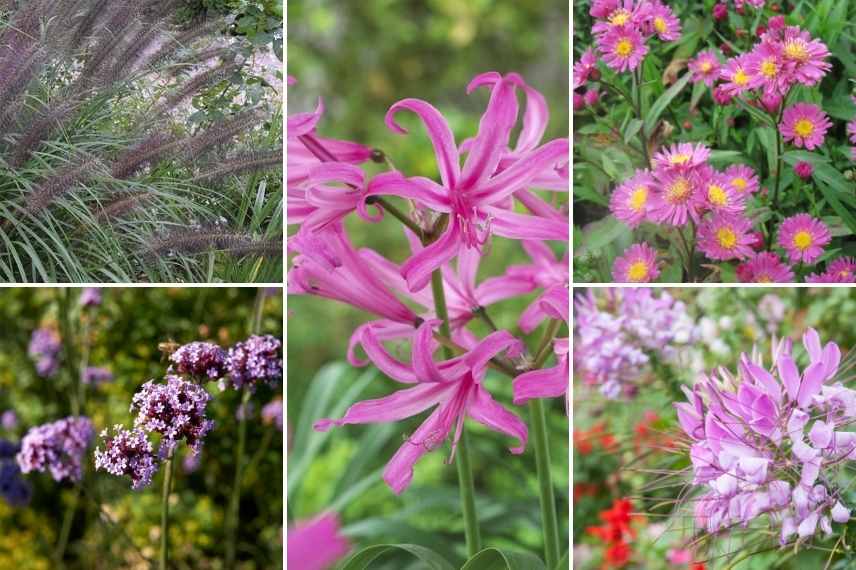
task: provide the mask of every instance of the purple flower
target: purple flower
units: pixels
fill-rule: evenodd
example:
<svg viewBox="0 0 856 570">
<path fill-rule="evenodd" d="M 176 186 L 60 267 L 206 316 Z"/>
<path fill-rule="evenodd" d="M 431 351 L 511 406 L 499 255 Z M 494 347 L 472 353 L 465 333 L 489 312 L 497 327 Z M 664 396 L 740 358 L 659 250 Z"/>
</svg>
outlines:
<svg viewBox="0 0 856 570">
<path fill-rule="evenodd" d="M 30 484 L 21 477 L 21 472 L 18 466 L 12 461 L 0 461 L 0 494 L 9 505 L 15 507 L 23 506 L 29 503 L 32 495 L 32 490 Z"/>
<path fill-rule="evenodd" d="M 0 425 L 6 430 L 12 430 L 16 428 L 18 424 L 18 419 L 16 414 L 14 410 L 8 410 L 3 412 L 0 416 Z"/>
<path fill-rule="evenodd" d="M 40 328 L 33 331 L 28 348 L 28 354 L 35 363 L 37 374 L 42 377 L 47 378 L 52 377 L 59 370 L 59 353 L 62 347 L 60 338 L 54 330 L 46 328 Z"/>
<path fill-rule="evenodd" d="M 308 521 L 299 522 L 287 531 L 287 566 L 304 570 L 327 570 L 350 551 L 351 547 L 348 541 L 341 533 L 339 529 L 340 525 L 338 515 L 331 513 L 327 513 Z"/>
<path fill-rule="evenodd" d="M 689 401 L 675 404 L 680 425 L 693 442 L 690 451 L 694 474 L 693 483 L 704 491 L 695 508 L 696 525 L 712 533 L 740 524 L 746 527 L 753 519 L 766 514 L 772 526 L 780 531 L 780 540 L 783 545 L 796 533 L 801 540 L 815 535 L 819 528 L 829 535 L 832 531 L 830 521 L 847 522 L 850 512 L 842 503 L 842 492 L 836 474 L 856 457 L 856 433 L 846 431 L 856 417 L 856 392 L 833 380 L 838 371 L 841 355 L 838 345 L 831 342 L 822 347 L 817 331 L 809 329 L 802 337 L 809 364 L 802 372 L 797 368 L 790 338 L 775 344 L 772 351 L 772 364 L 767 369 L 758 350 L 751 357 L 743 353 L 736 375 L 720 368 L 718 376 L 701 377 L 692 390 L 684 389 Z"/>
<path fill-rule="evenodd" d="M 101 367 L 87 367 L 84 371 L 82 378 L 82 382 L 87 385 L 93 385 L 97 386 L 102 384 L 111 382 L 114 377 L 112 373 L 109 369 Z"/>
<path fill-rule="evenodd" d="M 147 432 L 159 433 L 162 437 L 158 454 L 163 459 L 171 456 L 180 442 L 184 440 L 194 453 L 199 453 L 202 447 L 204 437 L 213 427 L 213 421 L 205 418 L 207 404 L 211 397 L 202 387 L 172 375 L 167 375 L 165 384 L 159 384 L 152 381 L 145 383 L 132 399 L 131 410 L 139 412 L 133 425 Z"/>
<path fill-rule="evenodd" d="M 236 410 L 235 415 L 236 420 L 241 421 L 248 420 L 253 416 L 255 412 L 255 407 L 252 401 L 244 403 L 241 403 Z"/>
<path fill-rule="evenodd" d="M 201 342 L 197 341 L 183 345 L 170 355 L 170 360 L 175 366 L 176 373 L 202 379 L 219 379 L 225 374 L 226 352 L 218 345 L 208 342 Z"/>
<path fill-rule="evenodd" d="M 99 306 L 102 301 L 102 294 L 100 288 L 92 287 L 83 288 L 79 297 L 79 304 L 84 307 L 90 307 Z"/>
<path fill-rule="evenodd" d="M 226 369 L 229 375 L 220 381 L 221 390 L 231 387 L 240 390 L 246 386 L 252 391 L 260 383 L 275 385 L 282 379 L 283 365 L 281 354 L 281 341 L 271 335 L 253 335 L 246 340 L 238 343 L 229 349 L 226 361 Z"/>
<path fill-rule="evenodd" d="M 104 451 L 100 447 L 95 450 L 95 466 L 97 470 L 103 470 L 117 476 L 130 476 L 132 489 L 138 490 L 150 485 L 153 475 L 158 471 L 159 459 L 154 455 L 152 446 L 144 431 L 140 429 L 128 430 L 120 425 L 114 425 L 112 437 L 106 428 L 100 435 L 104 440 Z"/>
<path fill-rule="evenodd" d="M 262 419 L 265 424 L 274 424 L 281 432 L 283 428 L 283 407 L 281 398 L 276 398 L 263 407 L 261 413 Z"/>
<path fill-rule="evenodd" d="M 49 470 L 54 480 L 59 481 L 66 479 L 76 482 L 82 477 L 82 458 L 94 434 L 92 423 L 87 417 L 69 417 L 54 422 L 31 428 L 21 442 L 21 450 L 16 457 L 19 467 L 24 474 L 36 471 L 42 472 Z"/>
</svg>

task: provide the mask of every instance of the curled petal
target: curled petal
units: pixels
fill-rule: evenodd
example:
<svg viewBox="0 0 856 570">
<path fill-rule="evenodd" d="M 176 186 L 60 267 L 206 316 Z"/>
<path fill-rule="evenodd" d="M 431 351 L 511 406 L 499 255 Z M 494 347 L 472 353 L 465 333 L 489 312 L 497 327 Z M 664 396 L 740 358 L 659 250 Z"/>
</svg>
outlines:
<svg viewBox="0 0 856 570">
<path fill-rule="evenodd" d="M 475 347 L 466 354 L 463 359 L 465 364 L 476 372 L 482 370 L 493 357 L 503 351 L 508 350 L 511 355 L 519 355 L 523 347 L 522 341 L 515 338 L 509 331 L 501 330 L 492 333 L 486 337 Z"/>
<path fill-rule="evenodd" d="M 569 235 L 569 228 L 567 220 L 559 220 L 519 214 L 498 207 L 488 206 L 482 209 L 491 216 L 491 228 L 493 233 L 500 236 L 514 239 L 529 240 L 553 240 L 568 241 Z"/>
<path fill-rule="evenodd" d="M 413 368 L 418 379 L 423 382 L 446 382 L 433 358 L 433 354 L 438 343 L 433 339 L 433 330 L 442 322 L 437 319 L 431 319 L 421 324 L 414 335 L 412 350 L 412 358 Z"/>
<path fill-rule="evenodd" d="M 431 273 L 456 255 L 460 247 L 460 231 L 458 223 L 454 222 L 442 235 L 439 239 L 412 256 L 401 266 L 401 274 L 407 282 L 409 289 L 414 292 L 419 291 L 427 285 L 431 278 Z"/>
<path fill-rule="evenodd" d="M 364 329 L 360 339 L 360 343 L 365 351 L 370 361 L 375 364 L 379 370 L 391 378 L 400 382 L 407 383 L 415 383 L 419 381 L 416 373 L 411 367 L 399 361 L 390 354 L 383 345 L 373 329 L 370 327 Z"/>
<path fill-rule="evenodd" d="M 317 125 L 324 111 L 324 107 L 323 100 L 319 98 L 316 108 L 314 112 L 298 113 L 288 116 L 286 125 L 287 129 L 287 137 L 294 138 L 307 134 L 313 131 Z"/>
<path fill-rule="evenodd" d="M 366 197 L 384 195 L 391 195 L 416 201 L 434 211 L 446 213 L 450 211 L 449 201 L 446 195 L 446 190 L 441 186 L 426 178 L 420 177 L 407 178 L 397 172 L 389 172 L 377 176 L 371 180 L 367 188 Z"/>
<path fill-rule="evenodd" d="M 513 404 L 521 405 L 534 398 L 551 398 L 560 397 L 568 392 L 568 360 L 563 358 L 564 362 L 554 367 L 531 371 L 520 375 L 513 382 Z"/>
<path fill-rule="evenodd" d="M 525 423 L 518 417 L 493 400 L 489 393 L 478 385 L 469 406 L 469 416 L 476 421 L 494 431 L 506 434 L 517 439 L 520 445 L 510 448 L 510 451 L 515 454 L 521 454 L 525 449 L 528 436 L 528 431 Z"/>
<path fill-rule="evenodd" d="M 451 189 L 457 187 L 460 171 L 459 157 L 453 134 L 446 120 L 436 108 L 422 100 L 409 98 L 400 101 L 391 106 L 386 115 L 385 120 L 387 127 L 398 133 L 407 134 L 406 130 L 395 122 L 394 116 L 399 110 L 406 109 L 416 113 L 423 123 L 434 147 L 441 178 L 444 186 Z"/>
<path fill-rule="evenodd" d="M 569 139 L 557 139 L 547 143 L 516 161 L 508 168 L 478 187 L 474 193 L 473 198 L 483 204 L 494 204 L 502 200 L 528 184 L 546 169 L 562 161 L 567 159 L 569 151 Z"/>
<path fill-rule="evenodd" d="M 493 88 L 488 106 L 480 121 L 478 133 L 471 146 L 461 175 L 460 188 L 464 190 L 478 187 L 484 181 L 493 175 L 501 157 L 508 145 L 511 130 L 516 122 L 518 110 L 518 105 L 515 90 L 518 80 L 509 76 L 499 81 Z"/>
</svg>

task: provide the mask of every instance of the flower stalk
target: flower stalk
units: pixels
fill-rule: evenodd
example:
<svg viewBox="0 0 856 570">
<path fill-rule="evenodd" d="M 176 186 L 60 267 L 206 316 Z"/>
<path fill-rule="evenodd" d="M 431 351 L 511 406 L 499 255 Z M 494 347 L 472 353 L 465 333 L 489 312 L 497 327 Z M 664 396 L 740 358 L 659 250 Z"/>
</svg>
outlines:
<svg viewBox="0 0 856 570">
<path fill-rule="evenodd" d="M 162 495 L 161 516 L 161 540 L 159 558 L 159 570 L 165 570 L 168 568 L 169 546 L 169 498 L 173 475 L 173 458 L 171 453 L 164 463 L 164 474 Z"/>
</svg>

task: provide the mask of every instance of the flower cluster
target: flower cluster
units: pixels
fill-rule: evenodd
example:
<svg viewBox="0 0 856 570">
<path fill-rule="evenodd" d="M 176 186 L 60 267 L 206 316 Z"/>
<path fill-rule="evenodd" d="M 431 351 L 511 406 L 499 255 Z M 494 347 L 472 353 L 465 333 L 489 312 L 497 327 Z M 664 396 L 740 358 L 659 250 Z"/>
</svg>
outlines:
<svg viewBox="0 0 856 570">
<path fill-rule="evenodd" d="M 82 460 L 86 450 L 94 435 L 92 423 L 87 417 L 68 417 L 54 422 L 31 428 L 21 441 L 21 449 L 16 458 L 20 470 L 24 473 L 49 471 L 55 481 L 69 480 L 75 482 L 82 478 Z"/>
<path fill-rule="evenodd" d="M 246 340 L 238 343 L 229 349 L 224 366 L 229 375 L 220 380 L 220 388 L 225 389 L 229 387 L 239 390 L 245 387 L 253 391 L 260 383 L 265 383 L 275 386 L 282 379 L 283 371 L 283 364 L 281 354 L 282 342 L 271 335 L 253 335 Z"/>
<path fill-rule="evenodd" d="M 55 330 L 47 328 L 40 328 L 33 331 L 28 347 L 28 354 L 35 363 L 37 372 L 39 376 L 46 378 L 52 377 L 59 369 L 59 356 L 62 346 L 60 338 Z"/>
<path fill-rule="evenodd" d="M 0 439 L 0 494 L 7 503 L 14 507 L 26 505 L 30 500 L 32 494 L 32 490 L 29 484 L 21 476 L 21 471 L 14 458 L 21 448 L 17 444 L 5 439 Z"/>
<path fill-rule="evenodd" d="M 604 422 L 598 422 L 588 429 L 573 428 L 573 450 L 582 455 L 588 455 L 594 452 L 598 446 L 603 452 L 612 452 L 616 450 L 618 445 L 617 441 L 612 433 L 608 431 Z"/>
<path fill-rule="evenodd" d="M 101 367 L 93 367 L 86 367 L 81 378 L 82 384 L 98 386 L 107 383 L 112 382 L 114 378 L 113 374 L 109 369 Z"/>
<path fill-rule="evenodd" d="M 82 307 L 92 307 L 99 306 L 102 301 L 102 293 L 100 288 L 93 287 L 82 288 L 78 301 Z"/>
<path fill-rule="evenodd" d="M 144 431 L 140 429 L 128 430 L 120 425 L 114 425 L 112 436 L 106 428 L 100 435 L 104 440 L 104 451 L 100 447 L 95 450 L 95 467 L 117 476 L 130 476 L 133 490 L 138 490 L 149 485 L 159 466 L 159 459 L 153 452 L 153 448 Z"/>
<path fill-rule="evenodd" d="M 629 542 L 637 535 L 631 525 L 638 516 L 632 514 L 633 504 L 629 499 L 623 498 L 614 500 L 611 508 L 602 511 L 599 515 L 604 525 L 587 527 L 585 533 L 600 540 L 605 545 L 604 558 L 604 568 L 612 567 L 619 568 L 628 563 L 632 554 L 632 548 Z"/>
<path fill-rule="evenodd" d="M 681 26 L 678 19 L 669 7 L 658 0 L 595 0 L 589 12 L 596 20 L 592 30 L 595 36 L 598 49 L 606 65 L 618 72 L 631 71 L 638 67 L 648 52 L 646 42 L 654 36 L 663 41 L 670 42 L 678 40 L 681 35 Z"/>
<path fill-rule="evenodd" d="M 195 341 L 181 346 L 168 357 L 175 367 L 171 372 L 203 379 L 219 379 L 224 375 L 226 367 L 226 352 L 218 345 L 208 342 Z"/>
<path fill-rule="evenodd" d="M 264 406 L 261 411 L 262 421 L 266 424 L 271 424 L 276 426 L 279 431 L 283 431 L 283 406 L 282 399 L 276 398 Z"/>
<path fill-rule="evenodd" d="M 846 462 L 856 458 L 856 434 L 846 430 L 856 417 L 856 392 L 835 381 L 842 355 L 837 345 L 831 342 L 823 346 L 816 331 L 809 329 L 802 338 L 809 365 L 801 373 L 789 338 L 773 344 L 771 367 L 765 367 L 760 353 L 742 354 L 736 375 L 720 368 L 718 376 L 702 376 L 692 390 L 685 390 L 689 401 L 675 404 L 680 425 L 692 443 L 690 452 L 693 468 L 693 482 L 703 494 L 695 500 L 694 514 L 697 526 L 711 533 L 737 525 L 748 526 L 753 520 L 764 515 L 778 532 L 783 546 L 796 534 L 798 542 L 807 540 L 820 531 L 832 534 L 832 522 L 846 523 L 851 515 L 842 494 L 848 484 L 840 479 Z"/>
<path fill-rule="evenodd" d="M 648 364 L 654 355 L 665 361 L 678 361 L 682 346 L 690 342 L 696 335 L 696 328 L 683 303 L 675 300 L 664 291 L 658 295 L 647 289 L 609 289 L 600 298 L 592 291 L 576 295 L 574 333 L 574 371 L 587 384 L 596 385 L 607 398 L 613 399 L 623 396 L 631 396 L 635 393 L 637 380 L 644 376 Z"/>
</svg>

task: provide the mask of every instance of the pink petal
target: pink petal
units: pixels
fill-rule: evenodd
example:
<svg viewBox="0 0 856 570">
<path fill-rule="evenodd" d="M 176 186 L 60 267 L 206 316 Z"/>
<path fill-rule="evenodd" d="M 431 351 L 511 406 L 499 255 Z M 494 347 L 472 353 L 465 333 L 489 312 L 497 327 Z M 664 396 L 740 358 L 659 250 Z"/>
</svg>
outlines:
<svg viewBox="0 0 856 570">
<path fill-rule="evenodd" d="M 298 523 L 287 531 L 287 566 L 304 570 L 327 570 L 338 560 L 342 558 L 350 551 L 351 547 L 347 539 L 340 533 L 338 517 L 332 513 L 321 515 L 310 521 Z"/>
<path fill-rule="evenodd" d="M 804 372 L 797 400 L 798 406 L 803 408 L 810 404 L 813 396 L 819 393 L 825 378 L 825 366 L 821 361 L 817 361 L 809 366 Z"/>
<path fill-rule="evenodd" d="M 363 145 L 349 141 L 347 141 L 317 137 L 317 141 L 340 162 L 359 163 L 367 161 L 372 156 L 372 149 Z"/>
<path fill-rule="evenodd" d="M 421 324 L 414 335 L 412 346 L 412 360 L 413 368 L 419 381 L 441 383 L 454 378 L 445 378 L 438 368 L 433 358 L 434 352 L 438 345 L 433 336 L 434 328 L 438 326 L 442 322 L 437 319 L 432 319 Z"/>
<path fill-rule="evenodd" d="M 411 257 L 401 266 L 401 273 L 407 282 L 410 290 L 414 292 L 419 291 L 425 287 L 431 279 L 431 273 L 454 257 L 459 251 L 461 244 L 459 234 L 459 225 L 454 221 L 439 239 Z"/>
<path fill-rule="evenodd" d="M 518 446 L 510 448 L 511 453 L 520 454 L 525 450 L 528 434 L 526 424 L 517 416 L 495 402 L 488 392 L 478 385 L 468 408 L 468 414 L 472 419 L 494 431 L 506 434 L 517 439 L 519 443 Z"/>
<path fill-rule="evenodd" d="M 361 344 L 364 330 L 370 328 L 375 339 L 381 341 L 397 340 L 411 337 L 413 333 L 413 328 L 410 324 L 405 324 L 386 319 L 380 319 L 358 326 L 351 335 L 347 351 L 347 360 L 352 366 L 359 367 L 363 367 L 369 364 L 369 360 L 363 360 L 357 357 L 356 352 L 356 347 Z"/>
<path fill-rule="evenodd" d="M 513 381 L 513 404 L 521 405 L 534 398 L 553 398 L 562 396 L 568 392 L 568 362 L 565 358 L 565 362 L 554 367 L 531 371 L 520 375 Z"/>
<path fill-rule="evenodd" d="M 317 125 L 324 111 L 324 105 L 322 99 L 319 98 L 316 108 L 314 112 L 296 113 L 287 117 L 287 138 L 295 138 L 304 135 L 313 131 Z"/>
<path fill-rule="evenodd" d="M 477 373 L 483 369 L 491 359 L 502 351 L 509 350 L 509 353 L 514 355 L 518 354 L 522 351 L 523 345 L 521 341 L 516 338 L 509 332 L 504 330 L 500 330 L 492 333 L 486 337 L 474 348 L 464 355 L 463 362 L 475 372 Z"/>
<path fill-rule="evenodd" d="M 822 350 L 819 335 L 815 329 L 809 327 L 803 335 L 803 343 L 810 357 L 811 363 L 821 360 L 822 356 Z"/>
<path fill-rule="evenodd" d="M 400 382 L 407 383 L 415 383 L 419 381 L 416 373 L 411 367 L 399 361 L 390 354 L 383 345 L 373 329 L 370 327 L 363 330 L 360 341 L 370 361 L 382 372 L 391 378 Z"/>
<path fill-rule="evenodd" d="M 541 93 L 527 84 L 523 84 L 522 88 L 526 94 L 527 98 L 526 107 L 523 120 L 523 127 L 517 141 L 515 148 L 515 152 L 522 152 L 535 148 L 542 138 L 549 122 L 549 112 L 546 100 Z"/>
<path fill-rule="evenodd" d="M 487 278 L 477 286 L 474 294 L 480 306 L 486 307 L 494 303 L 519 296 L 530 292 L 535 289 L 535 283 L 531 280 L 527 278 L 506 275 L 504 276 Z"/>
<path fill-rule="evenodd" d="M 447 122 L 440 112 L 427 102 L 417 99 L 405 99 L 394 104 L 388 111 L 385 118 L 386 125 L 392 130 L 405 135 L 407 131 L 395 122 L 394 116 L 399 110 L 404 109 L 410 110 L 419 116 L 423 123 L 434 147 L 441 178 L 444 186 L 451 189 L 457 187 L 460 171 L 459 157 L 453 134 Z"/>
<path fill-rule="evenodd" d="M 363 188 L 365 176 L 361 168 L 352 164 L 341 162 L 328 162 L 320 164 L 310 171 L 309 181 L 313 184 L 325 184 L 333 182 L 338 182 L 354 186 L 358 188 Z"/>
<path fill-rule="evenodd" d="M 777 361 L 777 368 L 790 400 L 796 402 L 800 387 L 800 375 L 797 367 L 790 355 L 782 354 Z"/>
<path fill-rule="evenodd" d="M 406 178 L 397 172 L 389 172 L 377 176 L 370 181 L 366 193 L 367 197 L 378 195 L 390 195 L 417 201 L 430 209 L 439 212 L 449 212 L 450 208 L 445 189 L 429 179 L 420 177 Z"/>
<path fill-rule="evenodd" d="M 837 372 L 841 358 L 841 353 L 838 345 L 830 341 L 824 348 L 821 360 L 824 365 L 826 379 L 832 378 Z"/>
<path fill-rule="evenodd" d="M 507 197 L 527 185 L 541 172 L 561 160 L 566 160 L 569 152 L 569 139 L 556 139 L 527 154 L 508 168 L 477 188 L 473 194 L 473 199 L 484 205 L 494 204 Z"/>
<path fill-rule="evenodd" d="M 744 359 L 741 363 L 746 371 L 756 382 L 762 386 L 765 392 L 773 397 L 777 403 L 781 402 L 782 395 L 780 385 L 776 380 L 769 372 L 748 359 Z"/>
<path fill-rule="evenodd" d="M 480 208 L 491 216 L 491 229 L 493 234 L 513 239 L 558 240 L 567 242 L 569 238 L 569 226 L 567 220 L 557 220 L 519 214 L 500 208 L 492 206 Z"/>
</svg>

